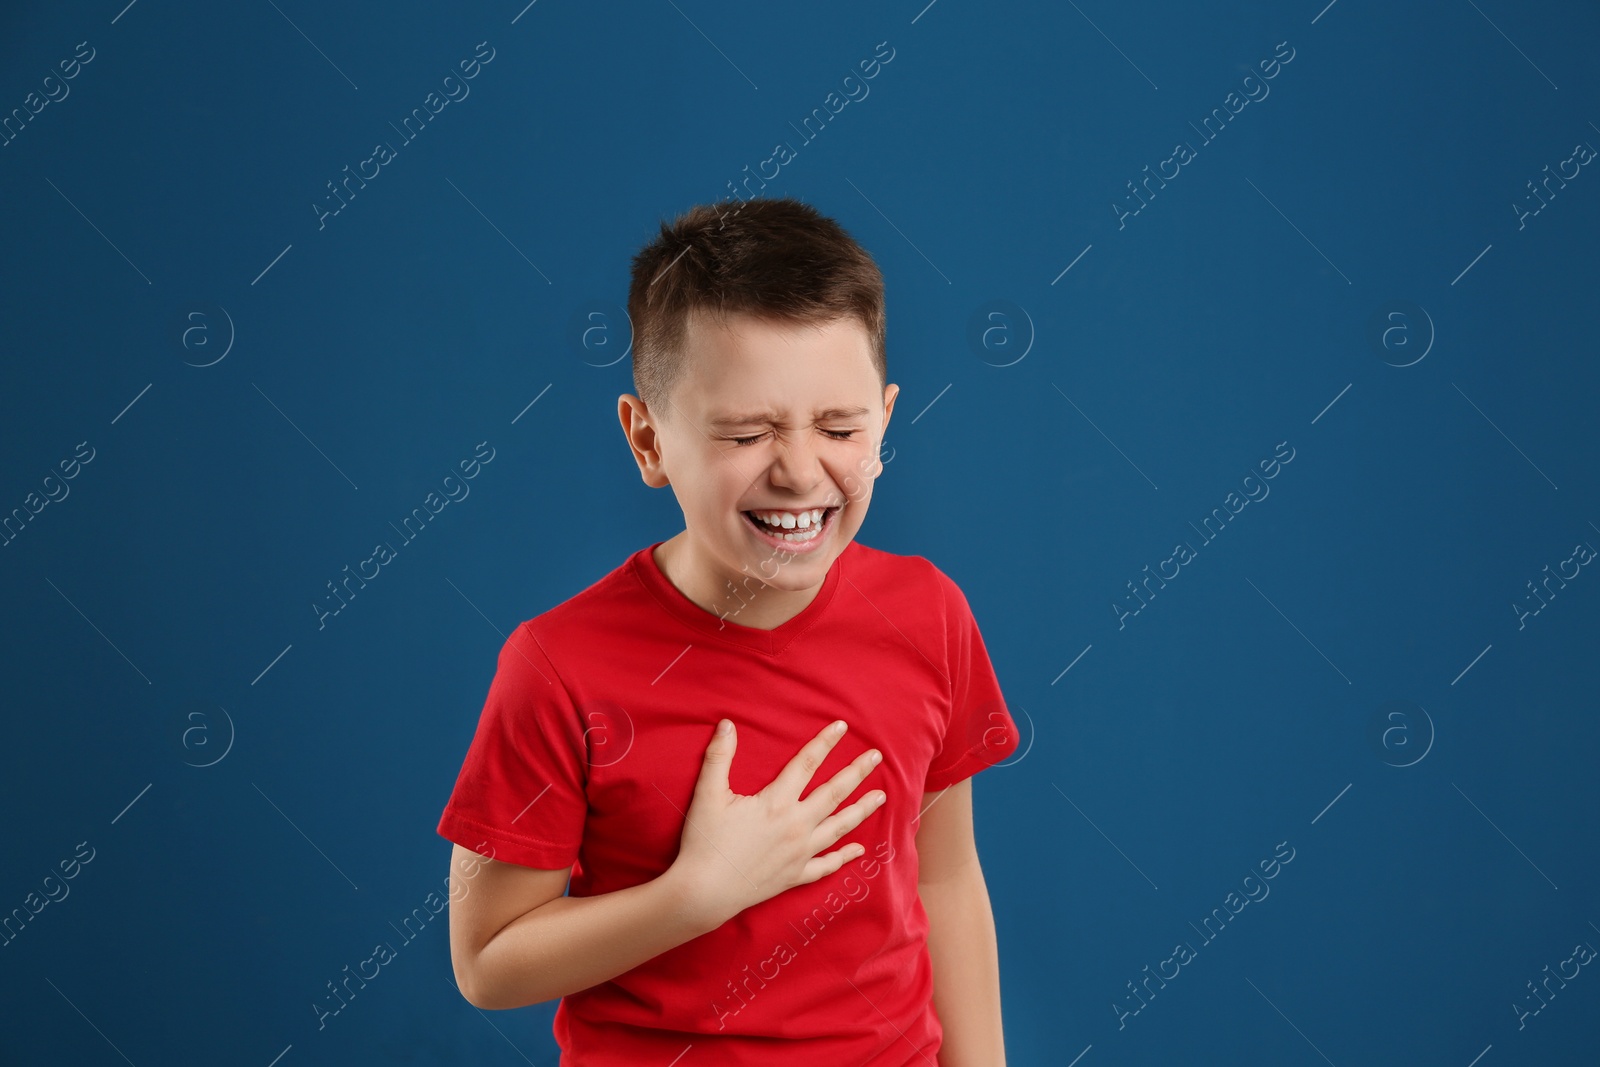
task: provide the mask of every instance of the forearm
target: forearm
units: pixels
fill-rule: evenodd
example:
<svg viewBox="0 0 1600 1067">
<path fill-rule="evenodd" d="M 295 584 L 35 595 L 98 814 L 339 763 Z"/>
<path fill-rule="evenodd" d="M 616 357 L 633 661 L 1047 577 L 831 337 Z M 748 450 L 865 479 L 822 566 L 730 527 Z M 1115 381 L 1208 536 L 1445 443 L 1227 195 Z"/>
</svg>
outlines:
<svg viewBox="0 0 1600 1067">
<path fill-rule="evenodd" d="M 941 881 L 919 884 L 919 893 L 929 920 L 928 946 L 934 978 L 934 1006 L 943 1027 L 943 1043 L 938 1055 L 939 1067 L 1002 1067 L 1005 1063 L 999 983 L 998 949 L 991 904 L 980 865 L 975 860 Z"/>
<path fill-rule="evenodd" d="M 548 1001 L 607 981 L 654 957 L 715 928 L 691 905 L 689 896 L 670 873 L 619 891 L 585 897 L 560 896 L 516 919 L 494 935 L 478 953 L 470 967 L 471 990 L 463 990 L 471 1004 L 488 1009 L 510 1009 Z"/>
</svg>

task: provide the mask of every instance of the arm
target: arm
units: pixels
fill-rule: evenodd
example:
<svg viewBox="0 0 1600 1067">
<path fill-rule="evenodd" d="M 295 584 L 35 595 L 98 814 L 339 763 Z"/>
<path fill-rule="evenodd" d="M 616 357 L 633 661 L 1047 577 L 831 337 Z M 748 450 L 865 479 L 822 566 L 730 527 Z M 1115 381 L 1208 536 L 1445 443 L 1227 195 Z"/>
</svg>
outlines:
<svg viewBox="0 0 1600 1067">
<path fill-rule="evenodd" d="M 454 846 L 450 888 L 452 960 L 460 990 L 469 1002 L 481 1008 L 512 1008 L 545 1001 L 597 985 L 719 926 L 746 908 L 797 885 L 816 881 L 866 851 L 855 841 L 822 854 L 879 807 L 884 795 L 875 789 L 848 806 L 835 810 L 876 765 L 877 750 L 868 750 L 800 801 L 799 795 L 844 731 L 826 727 L 794 756 L 769 786 L 754 796 L 733 794 L 728 785 L 729 766 L 737 748 L 734 724 L 723 719 L 728 731 L 718 731 L 707 747 L 674 863 L 655 879 L 614 892 L 574 898 L 562 895 L 570 870 L 542 870 L 481 858 L 460 844 Z M 476 880 L 458 894 L 467 877 Z"/>
<path fill-rule="evenodd" d="M 934 1005 L 945 1033 L 938 1057 L 940 1067 L 1005 1067 L 997 944 L 990 901 L 977 854 L 972 825 L 970 777 L 942 791 L 925 793 L 916 844 L 919 861 L 919 894 L 929 921 L 928 947 L 934 976 Z"/>
<path fill-rule="evenodd" d="M 469 1002 L 482 1009 L 511 1009 L 550 1000 L 605 982 L 662 953 L 715 928 L 690 903 L 672 869 L 653 880 L 615 892 L 586 897 L 563 896 L 570 870 L 542 870 L 481 858 L 459 844 L 454 847 L 450 893 L 450 926 L 452 959 L 458 987 Z M 463 876 L 462 869 L 477 864 L 477 871 Z"/>
</svg>

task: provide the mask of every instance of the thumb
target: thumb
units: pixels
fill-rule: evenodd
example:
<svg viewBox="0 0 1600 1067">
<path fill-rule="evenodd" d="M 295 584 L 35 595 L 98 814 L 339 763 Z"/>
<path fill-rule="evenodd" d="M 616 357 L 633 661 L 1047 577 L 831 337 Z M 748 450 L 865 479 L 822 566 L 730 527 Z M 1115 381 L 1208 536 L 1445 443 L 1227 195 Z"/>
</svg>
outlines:
<svg viewBox="0 0 1600 1067">
<path fill-rule="evenodd" d="M 736 747 L 734 724 L 730 720 L 722 719 L 705 751 L 701 770 L 697 782 L 697 789 L 715 789 L 719 794 L 729 791 L 729 769 Z"/>
</svg>

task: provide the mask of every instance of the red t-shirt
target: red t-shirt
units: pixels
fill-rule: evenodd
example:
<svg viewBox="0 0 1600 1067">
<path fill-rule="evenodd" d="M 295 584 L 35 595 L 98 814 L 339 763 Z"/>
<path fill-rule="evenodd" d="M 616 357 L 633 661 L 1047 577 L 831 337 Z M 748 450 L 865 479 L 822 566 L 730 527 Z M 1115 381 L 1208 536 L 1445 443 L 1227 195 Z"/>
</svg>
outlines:
<svg viewBox="0 0 1600 1067">
<path fill-rule="evenodd" d="M 896 555 L 851 542 L 832 565 L 817 596 L 801 613 L 771 631 L 706 612 L 680 592 L 660 570 L 650 545 L 581 593 L 519 626 L 504 644 L 473 739 L 437 829 L 443 837 L 498 860 L 547 870 L 572 867 L 569 896 L 595 896 L 660 876 L 675 859 L 704 752 L 719 717 L 734 721 L 739 735 L 728 781 L 734 793 L 756 794 L 828 723 L 842 718 L 849 727 L 805 788 L 803 797 L 870 747 L 884 758 L 843 803 L 882 788 L 887 800 L 839 843 L 859 842 L 867 851 L 834 873 L 751 906 L 727 922 L 612 979 L 562 998 L 552 1024 L 564 1067 L 664 1066 L 692 1046 L 682 1066 L 826 1064 L 885 1067 L 934 1062 L 943 1032 L 933 1006 L 927 918 L 918 895 L 915 840 L 924 793 L 956 783 L 1015 752 L 1019 737 L 967 601 L 954 582 L 923 557 Z"/>
</svg>

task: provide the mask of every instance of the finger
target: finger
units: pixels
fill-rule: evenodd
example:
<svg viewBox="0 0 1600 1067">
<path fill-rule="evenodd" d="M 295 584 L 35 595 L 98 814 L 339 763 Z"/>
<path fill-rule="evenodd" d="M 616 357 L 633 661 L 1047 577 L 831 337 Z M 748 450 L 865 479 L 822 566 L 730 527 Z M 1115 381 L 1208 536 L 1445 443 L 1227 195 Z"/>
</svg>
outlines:
<svg viewBox="0 0 1600 1067">
<path fill-rule="evenodd" d="M 878 749 L 869 749 L 858 756 L 825 783 L 814 790 L 800 804 L 813 822 L 819 823 L 851 794 L 882 759 Z"/>
<path fill-rule="evenodd" d="M 811 839 L 811 845 L 814 852 L 830 847 L 845 835 L 851 832 L 884 803 L 885 795 L 882 790 L 872 790 L 855 802 L 821 821 L 813 832 Z"/>
<path fill-rule="evenodd" d="M 865 853 L 865 847 L 853 842 L 840 848 L 809 860 L 803 869 L 800 884 L 810 883 L 835 872 L 845 863 L 860 857 Z"/>
<path fill-rule="evenodd" d="M 722 719 L 705 750 L 702 764 L 695 787 L 697 795 L 703 790 L 719 797 L 729 791 L 729 768 L 736 749 L 736 731 L 731 720 Z M 726 733 L 722 728 L 725 723 Z"/>
<path fill-rule="evenodd" d="M 801 748 L 772 781 L 764 792 L 772 789 L 780 799 L 790 801 L 797 800 L 801 792 L 832 749 L 845 732 L 845 724 L 840 720 L 828 725 Z"/>
</svg>

